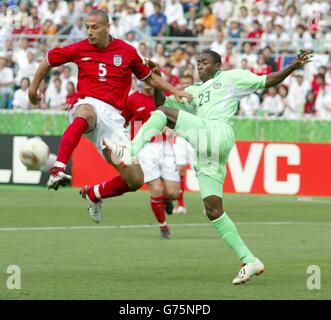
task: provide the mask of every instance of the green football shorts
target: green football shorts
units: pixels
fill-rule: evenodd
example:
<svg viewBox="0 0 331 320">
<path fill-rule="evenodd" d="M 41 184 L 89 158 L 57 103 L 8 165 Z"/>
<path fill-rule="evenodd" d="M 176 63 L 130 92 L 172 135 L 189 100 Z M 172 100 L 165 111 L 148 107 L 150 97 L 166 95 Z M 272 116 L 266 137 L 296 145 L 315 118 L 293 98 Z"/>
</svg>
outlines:
<svg viewBox="0 0 331 320">
<path fill-rule="evenodd" d="M 227 123 L 223 121 L 217 120 L 204 119 L 180 109 L 175 128 L 175 132 L 187 140 L 192 145 L 195 150 L 195 163 L 194 167 L 196 171 L 202 198 L 203 199 L 211 195 L 215 195 L 222 198 L 223 192 L 223 186 L 226 174 L 226 164 L 228 160 L 229 154 L 234 144 L 234 135 L 232 127 Z"/>
</svg>

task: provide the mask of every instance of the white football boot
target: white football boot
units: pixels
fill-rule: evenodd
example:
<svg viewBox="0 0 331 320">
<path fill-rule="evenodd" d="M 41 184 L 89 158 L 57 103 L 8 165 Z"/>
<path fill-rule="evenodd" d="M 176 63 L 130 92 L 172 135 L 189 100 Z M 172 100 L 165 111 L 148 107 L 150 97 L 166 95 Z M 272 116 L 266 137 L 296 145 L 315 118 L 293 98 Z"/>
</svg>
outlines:
<svg viewBox="0 0 331 320">
<path fill-rule="evenodd" d="M 53 167 L 49 169 L 50 176 L 48 181 L 47 184 L 48 188 L 51 189 L 58 190 L 59 187 L 69 185 L 71 182 L 72 177 L 71 176 L 64 173 L 64 168 L 57 167 Z"/>
<path fill-rule="evenodd" d="M 245 283 L 245 282 L 249 281 L 251 277 L 255 275 L 257 276 L 263 273 L 265 270 L 263 263 L 257 258 L 256 257 L 256 261 L 253 263 L 244 264 L 241 268 L 237 276 L 233 279 L 232 283 L 236 285 Z"/>
<path fill-rule="evenodd" d="M 100 200 L 96 202 L 94 202 L 89 198 L 88 194 L 87 194 L 90 187 L 88 186 L 84 186 L 80 191 L 81 196 L 87 200 L 88 204 L 88 211 L 89 215 L 93 222 L 98 223 L 100 223 L 102 219 L 102 210 L 101 205 L 102 201 Z"/>
<path fill-rule="evenodd" d="M 176 214 L 186 214 L 187 210 L 186 207 L 182 206 L 177 206 L 173 209 L 173 213 Z"/>
<path fill-rule="evenodd" d="M 103 145 L 105 146 L 106 150 L 111 152 L 112 156 L 112 160 L 117 164 L 128 166 L 133 164 L 133 160 L 127 147 L 125 146 L 119 145 L 113 142 L 108 138 L 104 136 L 103 141 Z"/>
</svg>

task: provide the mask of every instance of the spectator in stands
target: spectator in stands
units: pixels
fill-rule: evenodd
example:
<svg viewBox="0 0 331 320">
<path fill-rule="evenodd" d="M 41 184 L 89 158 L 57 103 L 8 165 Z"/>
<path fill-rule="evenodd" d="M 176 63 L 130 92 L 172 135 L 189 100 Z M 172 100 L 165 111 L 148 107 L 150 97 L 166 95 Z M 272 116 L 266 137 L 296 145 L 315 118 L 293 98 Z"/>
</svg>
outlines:
<svg viewBox="0 0 331 320">
<path fill-rule="evenodd" d="M 271 67 L 271 71 L 274 72 L 278 70 L 276 61 L 275 60 L 272 55 L 273 55 L 273 53 L 270 47 L 266 46 L 262 51 L 262 53 L 261 53 L 265 60 L 265 63 L 269 66 Z"/>
<path fill-rule="evenodd" d="M 74 26 L 71 30 L 69 34 L 70 41 L 73 42 L 77 42 L 84 39 L 86 36 L 86 32 L 85 27 L 83 22 L 83 18 L 80 17 L 75 20 L 75 22 Z"/>
<path fill-rule="evenodd" d="M 130 30 L 132 31 L 127 32 L 125 36 L 125 41 L 135 48 L 138 49 L 139 43 L 136 39 L 136 35 L 134 31 Z"/>
<path fill-rule="evenodd" d="M 284 18 L 284 22 L 283 24 L 285 28 L 286 32 L 287 32 L 290 34 L 292 34 L 297 27 L 297 26 L 299 22 L 299 17 L 298 15 L 296 6 L 292 4 L 291 4 L 286 8 L 286 12 Z"/>
<path fill-rule="evenodd" d="M 239 21 L 241 26 L 244 30 L 246 33 L 250 30 L 252 23 L 251 17 L 248 13 L 248 10 L 246 6 L 241 6 L 240 9 Z"/>
<path fill-rule="evenodd" d="M 140 41 L 142 42 L 139 42 L 138 49 L 137 51 L 145 58 L 151 58 L 151 52 L 149 48 L 144 41 Z"/>
<path fill-rule="evenodd" d="M 28 96 L 28 89 L 30 85 L 30 79 L 28 78 L 22 78 L 20 82 L 20 88 L 18 89 L 14 92 L 13 103 L 13 110 L 22 109 L 26 110 L 31 108 L 32 107 L 29 101 Z"/>
<path fill-rule="evenodd" d="M 267 89 L 267 94 L 262 103 L 262 108 L 264 112 L 265 117 L 278 117 L 283 114 L 284 109 L 284 105 L 281 98 L 278 93 L 278 88 L 276 87 L 271 87 Z"/>
<path fill-rule="evenodd" d="M 125 22 L 127 26 L 127 30 L 130 31 L 134 30 L 139 27 L 141 21 L 142 15 L 140 12 L 136 12 L 134 8 L 131 6 L 127 6 L 123 13 L 121 21 L 125 21 Z"/>
<path fill-rule="evenodd" d="M 18 68 L 18 69 L 22 68 L 28 64 L 27 51 L 30 47 L 30 43 L 28 39 L 26 38 L 21 38 L 19 43 L 19 47 L 15 49 L 13 55 L 12 60 L 17 64 Z"/>
<path fill-rule="evenodd" d="M 219 19 L 223 21 L 226 21 L 230 16 L 231 15 L 233 6 L 232 7 L 232 2 L 227 0 L 216 0 L 212 5 L 212 9 L 213 13 L 216 17 L 216 19 Z"/>
<path fill-rule="evenodd" d="M 253 6 L 255 7 L 252 7 L 251 12 L 252 21 L 258 21 L 263 31 L 263 27 L 265 26 L 265 15 L 261 14 L 261 13 L 258 7 L 257 6 Z"/>
<path fill-rule="evenodd" d="M 199 8 L 200 0 L 182 0 L 181 3 L 182 1 L 184 12 L 185 14 L 189 14 L 191 16 L 195 18 L 196 16 L 196 12 L 197 12 Z"/>
<path fill-rule="evenodd" d="M 184 16 L 184 12 L 183 7 L 180 1 L 181 0 L 166 0 L 165 2 L 165 6 L 164 13 L 167 19 L 167 24 L 170 25 L 174 22 L 181 21 L 179 20 L 185 19 Z"/>
<path fill-rule="evenodd" d="M 252 72 L 260 76 L 262 75 L 266 75 L 272 72 L 272 70 L 270 66 L 266 64 L 264 56 L 261 53 L 258 57 L 257 61 L 251 68 L 251 72 Z"/>
<path fill-rule="evenodd" d="M 144 15 L 148 18 L 155 13 L 155 10 L 154 3 L 157 3 L 157 0 L 153 0 L 153 1 L 148 0 L 143 2 L 142 11 Z"/>
<path fill-rule="evenodd" d="M 252 39 L 259 39 L 262 37 L 263 31 L 263 30 L 258 20 L 254 20 L 252 23 L 252 28 L 247 29 L 250 30 L 247 35 L 247 38 Z M 258 45 L 258 43 L 256 42 L 251 42 L 251 45 L 254 47 Z"/>
<path fill-rule="evenodd" d="M 178 84 L 180 79 L 179 79 L 178 75 L 173 74 L 173 69 L 174 69 L 172 64 L 168 62 L 164 67 L 165 68 L 161 68 L 161 71 L 165 78 L 165 80 L 173 86 L 176 87 Z"/>
<path fill-rule="evenodd" d="M 319 4 L 316 2 L 312 0 L 305 0 L 304 3 L 301 8 L 301 18 L 305 19 L 312 16 L 315 12 L 319 12 L 320 10 Z"/>
<path fill-rule="evenodd" d="M 7 67 L 7 58 L 4 56 L 0 56 L 0 109 L 6 108 L 10 108 L 11 106 L 12 96 L 13 92 L 14 76 L 13 71 L 11 68 Z"/>
<path fill-rule="evenodd" d="M 251 67 L 256 63 L 257 59 L 257 54 L 253 52 L 253 50 L 252 43 L 248 42 L 244 42 L 243 44 L 243 48 L 242 52 L 239 57 L 240 61 L 243 59 L 247 59 L 249 67 Z M 239 68 L 239 65 L 238 66 Z"/>
<path fill-rule="evenodd" d="M 67 94 L 62 90 L 62 82 L 60 78 L 56 78 L 55 80 L 54 78 L 54 87 L 50 87 L 46 90 L 45 101 L 49 109 L 63 110 L 66 109 L 66 98 Z"/>
<path fill-rule="evenodd" d="M 231 38 L 231 43 L 235 46 L 237 45 L 239 41 L 238 40 L 244 35 L 244 31 L 241 27 L 238 18 L 232 18 L 230 21 L 230 25 L 228 29 L 228 38 Z"/>
<path fill-rule="evenodd" d="M 187 28 L 187 20 L 184 18 L 183 18 L 177 21 L 177 27 L 174 32 L 173 35 L 173 37 L 187 37 L 189 38 L 194 37 L 193 32 Z M 184 44 L 188 41 L 181 41 L 178 43 L 183 44 Z"/>
<path fill-rule="evenodd" d="M 258 111 L 260 108 L 260 100 L 257 94 L 255 93 L 249 94 L 251 95 L 246 96 L 240 100 L 240 104 L 239 115 L 242 116 L 248 117 L 252 117 L 256 116 Z"/>
<path fill-rule="evenodd" d="M 77 101 L 77 97 L 76 92 L 75 85 L 72 81 L 68 81 L 66 85 L 66 93 L 67 91 L 66 99 L 66 103 L 67 107 L 72 105 Z"/>
<path fill-rule="evenodd" d="M 123 24 L 121 23 L 120 22 L 120 18 L 117 16 L 113 16 L 111 21 L 110 30 L 110 34 L 115 38 L 123 38 L 125 35 L 126 30 Z"/>
<path fill-rule="evenodd" d="M 315 94 L 313 90 L 309 90 L 305 98 L 304 110 L 304 114 L 307 115 L 315 115 L 316 112 L 315 107 Z"/>
<path fill-rule="evenodd" d="M 283 26 L 280 24 L 276 24 L 275 26 L 275 30 L 274 32 L 276 37 L 275 42 L 275 47 L 278 52 L 278 50 L 282 52 L 283 52 L 287 50 L 290 44 L 290 39 L 289 35 L 285 32 L 284 31 Z"/>
<path fill-rule="evenodd" d="M 42 23 L 43 23 L 48 20 L 52 21 L 55 23 L 53 24 L 60 25 L 61 23 L 61 17 L 65 14 L 58 5 L 58 2 L 53 0 L 47 1 L 48 7 L 46 11 L 42 16 Z"/>
<path fill-rule="evenodd" d="M 137 41 L 141 41 L 142 40 L 146 37 L 150 37 L 151 35 L 151 28 L 148 24 L 147 22 L 147 18 L 144 16 L 142 16 L 140 20 L 140 23 L 138 27 L 134 29 L 136 32 L 136 37 Z"/>
<path fill-rule="evenodd" d="M 154 12 L 156 12 L 149 17 L 148 18 L 148 23 L 151 28 L 152 37 L 153 36 L 162 36 L 165 34 L 167 27 L 167 20 L 166 16 L 162 13 L 161 9 L 161 5 L 158 3 L 154 3 Z"/>
<path fill-rule="evenodd" d="M 241 69 L 245 70 L 250 71 L 250 68 L 248 64 L 248 60 L 246 58 L 242 58 L 244 59 L 241 59 L 240 64 L 240 69 Z"/>
<path fill-rule="evenodd" d="M 71 82 L 73 83 L 75 88 L 76 88 L 77 82 L 77 77 L 73 76 L 72 74 L 71 67 L 68 65 L 64 65 L 61 72 L 60 77 L 62 84 L 62 90 L 67 93 L 67 85 L 70 81 Z"/>
<path fill-rule="evenodd" d="M 226 52 L 224 56 L 223 58 L 222 56 L 222 70 L 229 70 L 235 68 L 236 65 L 237 67 L 238 61 L 238 57 L 236 53 L 234 52 L 233 43 L 231 42 L 227 42 L 226 47 Z"/>
<path fill-rule="evenodd" d="M 316 99 L 318 95 L 320 89 L 324 89 L 326 85 L 325 79 L 325 75 L 321 73 L 318 73 L 314 78 L 311 83 L 311 88 L 313 91 Z"/>
<path fill-rule="evenodd" d="M 282 115 L 284 118 L 291 119 L 299 119 L 303 113 L 303 111 L 297 103 L 293 103 L 293 100 L 291 100 L 288 94 L 289 91 L 287 86 L 283 84 L 279 86 L 278 90 L 284 109 Z"/>
<path fill-rule="evenodd" d="M 291 75 L 292 79 L 291 83 L 289 87 L 288 98 L 291 106 L 295 106 L 295 107 L 302 116 L 304 113 L 304 108 L 306 101 L 306 96 L 310 89 L 310 87 L 309 83 L 305 80 L 304 76 L 304 72 L 301 70 L 297 70 Z"/>
<path fill-rule="evenodd" d="M 15 79 L 16 85 L 20 85 L 22 79 L 24 78 L 28 78 L 31 82 L 34 75 L 34 74 L 38 67 L 38 63 L 35 58 L 35 50 L 31 48 L 30 48 L 26 51 L 27 57 L 27 64 L 24 65 L 20 64 Z"/>
<path fill-rule="evenodd" d="M 325 75 L 325 81 L 329 88 L 331 88 L 331 63 L 330 61 L 327 67 L 327 71 Z"/>
<path fill-rule="evenodd" d="M 152 57 L 152 61 L 154 62 L 161 67 L 164 67 L 167 61 L 167 58 L 165 57 L 166 53 L 165 47 L 163 43 L 161 42 L 156 43 L 155 52 L 153 56 Z"/>
<path fill-rule="evenodd" d="M 214 41 L 211 43 L 210 48 L 211 50 L 216 52 L 223 57 L 225 55 L 226 51 L 226 42 L 224 39 L 224 34 L 222 30 L 218 30 L 216 33 L 216 37 Z"/>
<path fill-rule="evenodd" d="M 69 35 L 71 30 L 73 27 L 68 21 L 68 16 L 64 15 L 62 16 L 61 17 L 60 24 L 57 25 L 58 31 L 57 33 L 60 35 Z"/>
<path fill-rule="evenodd" d="M 313 48 L 312 39 L 312 38 L 309 32 L 308 32 L 303 24 L 298 24 L 295 29 L 295 31 L 292 36 L 292 49 L 293 47 L 294 51 L 297 51 L 298 48 L 311 49 Z"/>
<path fill-rule="evenodd" d="M 279 13 L 277 7 L 273 6 L 272 5 L 269 9 L 269 14 L 266 19 L 266 23 L 271 22 L 272 22 L 273 25 L 282 25 L 283 23 L 283 19 Z"/>
<path fill-rule="evenodd" d="M 213 27 L 214 29 L 216 22 L 216 18 L 212 11 L 212 9 L 208 6 L 204 6 L 202 10 L 201 17 L 201 22 L 205 29 L 206 31 L 207 29 L 209 34 L 210 34 Z"/>
<path fill-rule="evenodd" d="M 324 86 L 324 87 L 320 89 L 315 103 L 316 116 L 320 119 L 323 120 L 331 120 L 331 88 L 326 86 Z"/>
<path fill-rule="evenodd" d="M 37 35 L 41 34 L 41 27 L 40 18 L 39 20 L 38 16 L 30 16 L 29 19 L 28 24 L 24 30 L 23 32 L 26 34 Z M 36 39 L 32 37 L 31 38 L 27 37 L 28 38 L 30 42 L 32 42 L 36 41 Z"/>
<path fill-rule="evenodd" d="M 42 33 L 45 35 L 53 35 L 57 33 L 58 29 L 57 30 L 57 26 L 52 20 L 46 19 L 42 24 Z"/>
<path fill-rule="evenodd" d="M 274 24 L 270 21 L 266 23 L 266 28 L 261 37 L 260 48 L 262 49 L 268 46 L 273 50 L 271 51 L 275 51 L 276 41 L 276 35 L 274 32 Z"/>
<path fill-rule="evenodd" d="M 178 48 L 174 49 L 169 58 L 170 62 L 174 67 L 174 70 L 171 72 L 174 73 L 177 75 L 179 75 L 179 70 L 184 67 L 185 67 L 186 63 L 185 59 L 184 58 L 184 50 L 180 47 L 176 47 Z"/>
</svg>

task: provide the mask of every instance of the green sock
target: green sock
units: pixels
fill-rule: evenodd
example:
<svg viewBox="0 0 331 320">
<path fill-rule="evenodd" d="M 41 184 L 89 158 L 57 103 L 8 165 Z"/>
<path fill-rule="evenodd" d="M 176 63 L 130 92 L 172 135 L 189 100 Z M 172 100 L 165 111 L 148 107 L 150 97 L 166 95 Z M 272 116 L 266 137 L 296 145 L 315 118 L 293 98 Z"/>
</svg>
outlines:
<svg viewBox="0 0 331 320">
<path fill-rule="evenodd" d="M 225 212 L 220 218 L 219 218 L 212 221 L 212 223 L 227 244 L 238 256 L 242 262 L 247 263 L 251 263 L 255 262 L 256 258 L 250 251 L 244 243 L 239 234 L 235 225 Z"/>
<path fill-rule="evenodd" d="M 140 129 L 134 139 L 132 140 L 130 148 L 131 156 L 136 157 L 141 149 L 143 148 L 146 143 L 150 141 L 150 140 L 164 129 L 167 123 L 167 118 L 165 114 L 159 110 L 155 110 L 151 115 L 149 119 L 144 124 Z"/>
</svg>

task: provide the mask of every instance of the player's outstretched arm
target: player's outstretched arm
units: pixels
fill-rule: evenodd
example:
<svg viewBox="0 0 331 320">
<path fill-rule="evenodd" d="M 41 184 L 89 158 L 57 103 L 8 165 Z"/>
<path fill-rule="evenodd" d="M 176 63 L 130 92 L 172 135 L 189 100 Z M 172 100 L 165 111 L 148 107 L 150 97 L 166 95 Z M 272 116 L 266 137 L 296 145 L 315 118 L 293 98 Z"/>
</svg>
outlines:
<svg viewBox="0 0 331 320">
<path fill-rule="evenodd" d="M 278 72 L 275 72 L 267 75 L 266 83 L 265 87 L 267 88 L 278 85 L 279 84 L 288 76 L 294 71 L 301 68 L 302 67 L 306 64 L 310 62 L 311 62 L 311 58 L 313 57 L 313 51 L 309 50 L 306 51 L 301 49 L 297 57 L 293 63 L 284 69 Z"/>
<path fill-rule="evenodd" d="M 148 77 L 145 81 L 150 85 L 156 89 L 158 89 L 166 91 L 170 93 L 175 96 L 175 97 L 178 102 L 182 102 L 182 98 L 186 98 L 188 101 L 192 101 L 193 98 L 191 94 L 187 92 L 183 91 L 177 90 L 171 85 L 154 72 L 152 72 L 150 77 Z"/>
<path fill-rule="evenodd" d="M 41 97 L 38 93 L 38 89 L 40 84 L 42 80 L 47 74 L 51 68 L 48 64 L 45 58 L 40 63 L 36 71 L 34 76 L 30 87 L 28 90 L 28 96 L 30 101 L 32 105 L 36 105 L 40 102 L 42 98 Z"/>
</svg>

